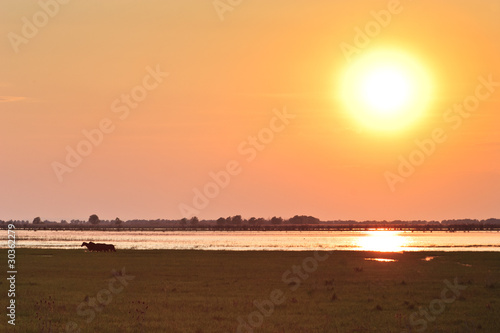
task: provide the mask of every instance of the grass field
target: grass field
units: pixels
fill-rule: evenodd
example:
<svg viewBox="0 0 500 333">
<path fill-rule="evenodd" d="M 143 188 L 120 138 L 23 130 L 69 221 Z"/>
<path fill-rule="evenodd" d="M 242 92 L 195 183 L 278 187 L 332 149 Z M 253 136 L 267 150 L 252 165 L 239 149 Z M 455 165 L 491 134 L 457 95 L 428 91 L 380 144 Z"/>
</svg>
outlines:
<svg viewBox="0 0 500 333">
<path fill-rule="evenodd" d="M 451 252 L 399 253 L 385 254 L 365 252 L 227 252 L 205 251 L 119 251 L 115 253 L 87 253 L 82 250 L 50 250 L 18 249 L 16 259 L 17 268 L 16 293 L 16 326 L 8 325 L 6 313 L 8 282 L 4 277 L 0 285 L 4 312 L 0 327 L 1 332 L 248 332 L 500 332 L 500 253 Z M 367 261 L 367 257 L 394 258 L 395 262 Z M 427 256 L 434 256 L 434 260 L 424 261 Z M 7 257 L 6 250 L 1 250 L 3 258 Z"/>
</svg>

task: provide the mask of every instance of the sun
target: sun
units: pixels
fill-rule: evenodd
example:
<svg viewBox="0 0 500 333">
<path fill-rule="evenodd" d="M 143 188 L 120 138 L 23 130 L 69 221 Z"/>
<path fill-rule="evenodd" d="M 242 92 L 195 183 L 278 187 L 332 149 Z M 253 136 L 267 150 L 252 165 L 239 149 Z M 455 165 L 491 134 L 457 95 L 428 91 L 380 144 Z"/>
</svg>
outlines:
<svg viewBox="0 0 500 333">
<path fill-rule="evenodd" d="M 418 61 L 402 51 L 388 50 L 379 50 L 370 52 L 358 58 L 346 68 L 340 83 L 341 89 L 340 96 L 345 110 L 358 124 L 369 129 L 383 131 L 395 131 L 404 129 L 416 123 L 423 115 L 429 103 L 432 89 L 430 77 L 425 68 Z"/>
<path fill-rule="evenodd" d="M 403 109 L 411 96 L 411 91 L 413 91 L 412 83 L 404 72 L 393 66 L 386 66 L 373 69 L 365 74 L 360 83 L 360 97 L 367 108 L 371 108 L 373 112 L 377 113 L 381 116 L 392 115 Z"/>
</svg>

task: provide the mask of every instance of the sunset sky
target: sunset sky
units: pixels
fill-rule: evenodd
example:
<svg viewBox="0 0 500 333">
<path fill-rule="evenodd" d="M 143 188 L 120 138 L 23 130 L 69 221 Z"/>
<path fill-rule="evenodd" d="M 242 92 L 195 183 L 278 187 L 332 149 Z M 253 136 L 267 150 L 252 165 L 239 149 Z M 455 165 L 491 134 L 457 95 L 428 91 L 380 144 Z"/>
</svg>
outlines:
<svg viewBox="0 0 500 333">
<path fill-rule="evenodd" d="M 239 214 L 246 218 L 310 214 L 323 220 L 346 219 L 365 220 L 483 218 L 500 217 L 500 4 L 499 0 L 339 1 L 211 1 L 76 1 L 61 4 L 53 0 L 31 1 L 3 0 L 0 9 L 0 195 L 0 219 L 87 219 L 93 213 L 104 219 L 178 219 L 193 213 L 203 220 Z M 345 101 L 344 89 L 353 101 L 364 101 L 354 93 L 358 81 L 349 83 L 365 58 L 366 71 L 376 71 L 380 63 L 373 60 L 376 53 L 408 59 L 415 66 L 412 73 L 402 75 L 404 84 L 408 83 L 409 104 L 402 107 L 409 112 L 390 123 L 359 119 L 359 108 Z M 381 103 L 392 102 L 392 90 Z M 219 185 L 211 178 L 218 173 Z M 411 75 L 426 77 L 419 81 Z"/>
</svg>

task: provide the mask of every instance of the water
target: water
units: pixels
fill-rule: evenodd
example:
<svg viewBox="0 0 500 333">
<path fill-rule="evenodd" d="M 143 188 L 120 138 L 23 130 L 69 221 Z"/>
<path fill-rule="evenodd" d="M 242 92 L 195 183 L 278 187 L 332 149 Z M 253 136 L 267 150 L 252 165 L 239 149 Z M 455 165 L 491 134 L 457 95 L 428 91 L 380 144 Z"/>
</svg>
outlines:
<svg viewBox="0 0 500 333">
<path fill-rule="evenodd" d="M 309 232 L 287 231 L 267 232 L 244 231 L 232 232 L 198 231 L 152 232 L 130 231 L 86 231 L 16 230 L 16 244 L 18 248 L 63 249 L 80 249 L 82 242 L 111 243 L 118 249 L 136 249 L 140 250 L 163 249 L 231 250 L 243 251 L 248 250 L 278 250 L 293 251 L 316 250 L 357 250 L 398 252 L 403 251 L 500 251 L 500 232 L 413 232 L 387 231 L 357 231 L 329 232 L 321 231 Z M 6 248 L 7 231 L 1 237 L 0 247 Z"/>
</svg>

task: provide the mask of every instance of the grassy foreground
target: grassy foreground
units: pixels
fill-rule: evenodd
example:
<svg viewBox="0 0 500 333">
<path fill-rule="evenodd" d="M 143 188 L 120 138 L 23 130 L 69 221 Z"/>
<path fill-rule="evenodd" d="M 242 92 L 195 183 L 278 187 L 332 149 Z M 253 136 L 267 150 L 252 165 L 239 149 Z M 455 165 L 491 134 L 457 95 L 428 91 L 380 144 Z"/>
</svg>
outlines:
<svg viewBox="0 0 500 333">
<path fill-rule="evenodd" d="M 263 252 L 169 251 L 119 251 L 115 253 L 87 253 L 82 250 L 48 250 L 18 249 L 16 259 L 17 266 L 16 297 L 16 326 L 8 325 L 6 314 L 8 283 L 4 277 L 0 285 L 3 313 L 0 328 L 3 332 L 254 332 L 500 332 L 500 253 L 453 252 L 386 254 L 362 252 Z M 395 258 L 396 262 L 366 261 L 366 257 Z M 432 261 L 422 260 L 428 256 L 436 256 Z M 6 250 L 1 250 L 5 263 L 7 257 Z"/>
</svg>

